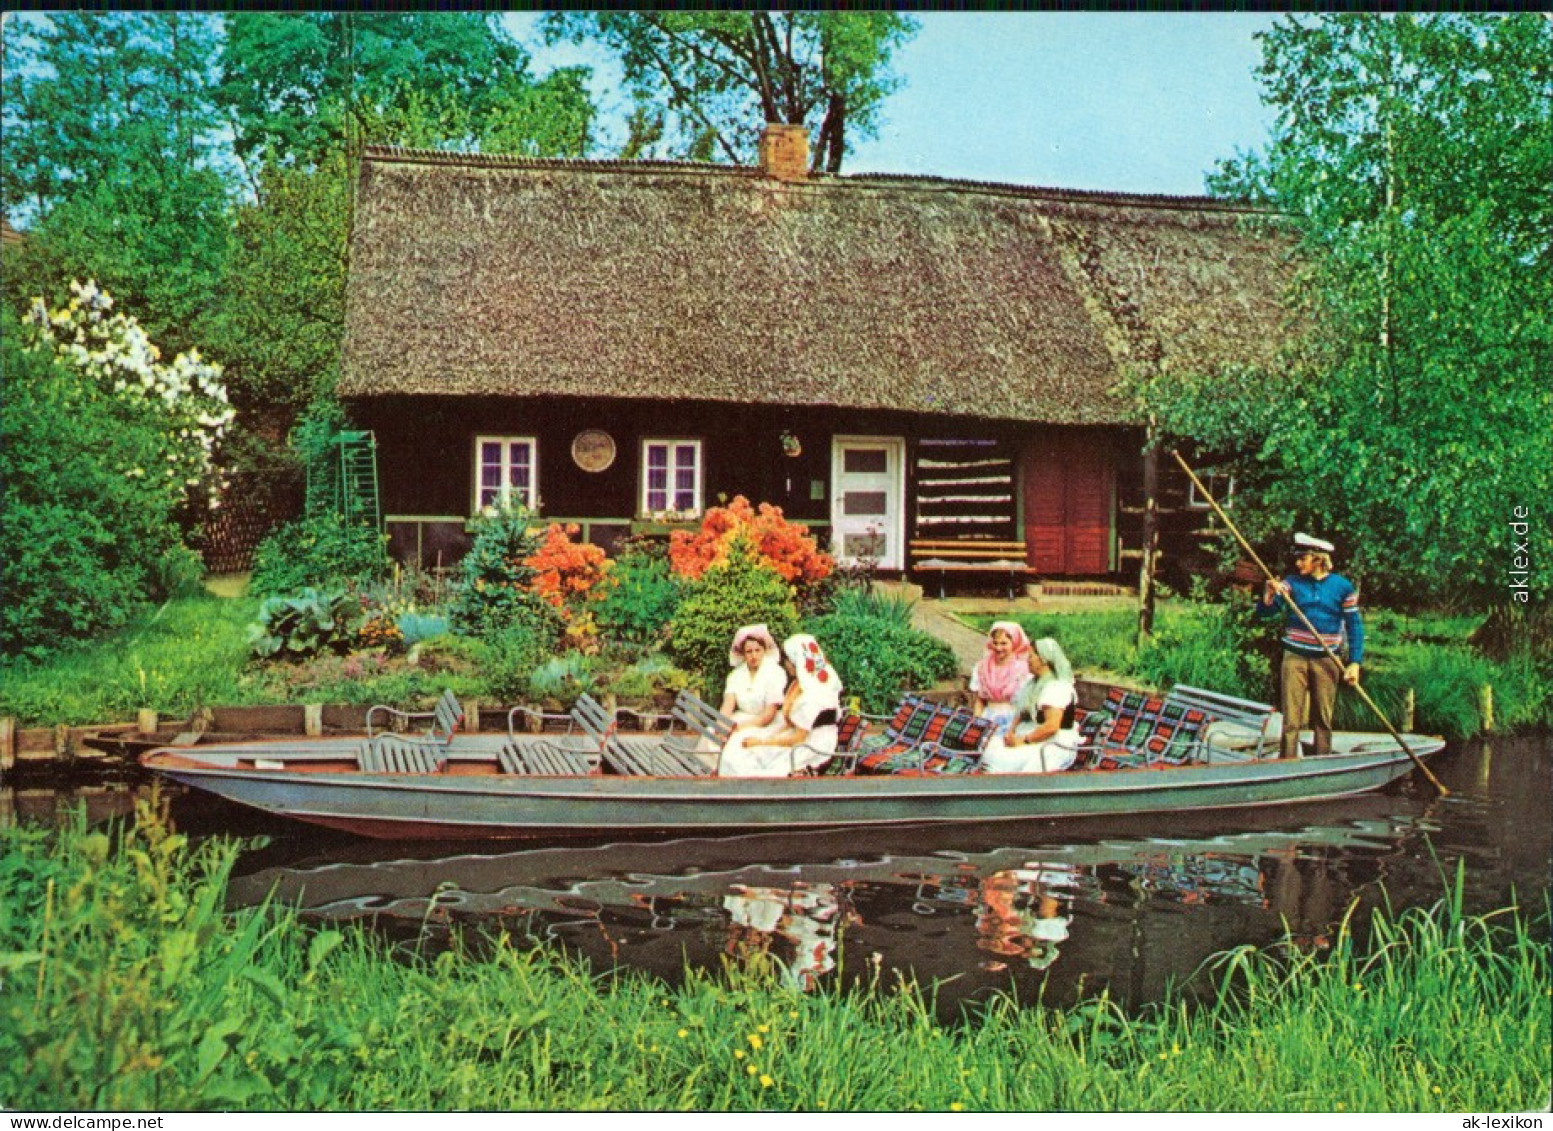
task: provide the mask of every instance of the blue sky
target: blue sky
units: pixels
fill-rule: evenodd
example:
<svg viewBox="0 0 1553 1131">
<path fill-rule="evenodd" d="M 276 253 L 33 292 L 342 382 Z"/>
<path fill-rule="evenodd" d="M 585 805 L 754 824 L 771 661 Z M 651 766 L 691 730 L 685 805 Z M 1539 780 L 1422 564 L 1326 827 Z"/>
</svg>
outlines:
<svg viewBox="0 0 1553 1131">
<path fill-rule="evenodd" d="M 1204 176 L 1218 160 L 1263 145 L 1272 117 L 1261 105 L 1253 72 L 1261 56 L 1253 33 L 1272 26 L 1274 15 L 1225 13 L 922 13 L 918 35 L 897 53 L 895 69 L 906 83 L 886 104 L 878 138 L 858 144 L 843 172 L 890 172 L 1085 189 L 1190 195 L 1202 193 Z M 595 95 L 605 109 L 622 105 L 617 74 L 571 48 L 546 49 L 525 17 L 508 16 L 509 27 L 535 54 L 536 70 L 579 60 L 596 64 Z"/>
</svg>

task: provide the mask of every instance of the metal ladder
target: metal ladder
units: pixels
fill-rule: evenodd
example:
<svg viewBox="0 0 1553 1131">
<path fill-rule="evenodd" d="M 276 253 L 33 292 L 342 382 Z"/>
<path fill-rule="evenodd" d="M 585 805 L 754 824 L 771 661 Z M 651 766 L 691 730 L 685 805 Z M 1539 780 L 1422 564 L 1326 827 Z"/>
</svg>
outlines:
<svg viewBox="0 0 1553 1131">
<path fill-rule="evenodd" d="M 348 520 L 366 522 L 376 527 L 381 525 L 381 509 L 377 468 L 375 435 L 370 431 L 343 431 L 333 436 L 326 454 L 310 462 L 307 469 L 306 510 L 310 517 L 325 513 L 337 513 Z"/>
</svg>

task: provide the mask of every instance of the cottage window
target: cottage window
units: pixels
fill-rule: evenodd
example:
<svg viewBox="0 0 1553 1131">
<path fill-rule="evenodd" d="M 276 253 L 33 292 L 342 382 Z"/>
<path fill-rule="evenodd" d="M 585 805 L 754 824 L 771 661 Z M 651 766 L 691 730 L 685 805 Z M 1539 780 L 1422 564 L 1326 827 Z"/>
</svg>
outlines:
<svg viewBox="0 0 1553 1131">
<path fill-rule="evenodd" d="M 685 514 L 699 514 L 702 506 L 702 449 L 700 440 L 666 440 L 650 439 L 643 442 L 642 485 L 642 512 L 648 515 L 670 512 Z"/>
<path fill-rule="evenodd" d="M 1234 476 L 1222 473 L 1204 473 L 1201 477 L 1208 492 L 1226 509 L 1232 508 L 1235 483 Z M 1208 498 L 1199 493 L 1195 482 L 1189 484 L 1188 490 L 1187 507 L 1194 510 L 1211 510 Z"/>
<path fill-rule="evenodd" d="M 519 504 L 532 509 L 537 507 L 538 497 L 537 474 L 537 444 L 533 437 L 503 437 L 483 436 L 476 439 L 476 512 Z"/>
</svg>

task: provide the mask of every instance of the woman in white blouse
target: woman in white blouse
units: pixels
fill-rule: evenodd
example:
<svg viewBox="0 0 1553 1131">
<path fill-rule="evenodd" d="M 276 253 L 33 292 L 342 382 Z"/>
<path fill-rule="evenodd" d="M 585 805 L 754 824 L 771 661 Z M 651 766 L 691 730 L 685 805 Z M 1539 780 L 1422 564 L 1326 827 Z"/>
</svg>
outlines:
<svg viewBox="0 0 1553 1131">
<path fill-rule="evenodd" d="M 776 643 L 765 624 L 743 626 L 736 634 L 730 652 L 730 668 L 720 709 L 722 713 L 733 718 L 739 729 L 759 729 L 768 727 L 774 722 L 783 703 L 787 682 Z"/>
<path fill-rule="evenodd" d="M 825 764 L 837 748 L 842 683 L 813 636 L 801 634 L 787 638 L 783 647 L 785 664 L 795 678 L 779 717 L 765 732 L 737 729 L 723 749 L 717 772 L 722 777 L 781 777 Z"/>
</svg>

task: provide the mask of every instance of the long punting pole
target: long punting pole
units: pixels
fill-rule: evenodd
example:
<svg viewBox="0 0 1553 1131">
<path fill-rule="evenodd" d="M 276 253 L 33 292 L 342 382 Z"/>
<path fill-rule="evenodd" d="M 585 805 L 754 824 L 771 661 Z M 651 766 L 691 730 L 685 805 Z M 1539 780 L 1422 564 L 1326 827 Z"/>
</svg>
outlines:
<svg viewBox="0 0 1553 1131">
<path fill-rule="evenodd" d="M 1171 454 L 1191 480 L 1201 497 L 1207 500 L 1214 513 L 1226 526 L 1268 579 L 1276 584 L 1280 581 L 1262 560 L 1177 450 L 1172 450 Z M 1385 714 L 1362 687 L 1355 682 L 1353 689 L 1378 717 L 1388 732 L 1442 796 L 1449 796 L 1449 791 L 1410 748 Z M 1289 593 L 1280 591 L 1284 601 L 1314 638 L 1320 643 L 1325 654 L 1342 672 L 1343 663 L 1314 627 Z"/>
</svg>

